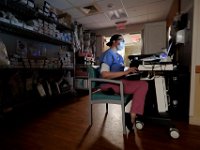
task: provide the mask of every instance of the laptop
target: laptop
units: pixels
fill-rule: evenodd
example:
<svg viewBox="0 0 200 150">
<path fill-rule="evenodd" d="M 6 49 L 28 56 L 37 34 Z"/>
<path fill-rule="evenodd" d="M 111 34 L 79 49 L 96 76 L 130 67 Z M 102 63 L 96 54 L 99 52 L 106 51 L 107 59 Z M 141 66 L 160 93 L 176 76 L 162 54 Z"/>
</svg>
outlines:
<svg viewBox="0 0 200 150">
<path fill-rule="evenodd" d="M 160 61 L 164 62 L 164 60 L 166 60 L 170 54 L 172 50 L 172 47 L 173 43 L 172 41 L 168 47 L 167 51 L 165 52 L 158 53 L 156 54 L 152 54 L 152 56 L 147 57 L 140 59 L 141 61 L 146 62 L 162 62 Z"/>
</svg>

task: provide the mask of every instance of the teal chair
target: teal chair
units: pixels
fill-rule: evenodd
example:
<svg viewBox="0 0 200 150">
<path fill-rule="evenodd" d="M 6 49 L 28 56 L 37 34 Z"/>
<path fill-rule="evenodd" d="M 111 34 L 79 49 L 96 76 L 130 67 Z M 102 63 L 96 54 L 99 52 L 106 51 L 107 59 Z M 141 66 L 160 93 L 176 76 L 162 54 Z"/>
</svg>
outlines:
<svg viewBox="0 0 200 150">
<path fill-rule="evenodd" d="M 124 94 L 123 85 L 123 83 L 119 80 L 115 80 L 105 79 L 99 78 L 98 73 L 98 69 L 91 66 L 88 67 L 89 81 L 88 85 L 89 87 L 89 122 L 91 126 L 93 122 L 93 118 L 92 113 L 93 109 L 92 108 L 93 104 L 100 104 L 105 103 L 106 105 L 106 113 L 108 113 L 108 104 L 116 104 L 121 105 L 122 121 L 123 130 L 123 134 L 127 134 L 126 130 L 125 119 L 125 106 L 128 104 L 132 97 L 132 95 L 128 95 Z M 116 84 L 120 86 L 120 93 L 111 95 L 106 94 L 100 90 L 99 85 L 103 83 L 109 83 Z"/>
</svg>

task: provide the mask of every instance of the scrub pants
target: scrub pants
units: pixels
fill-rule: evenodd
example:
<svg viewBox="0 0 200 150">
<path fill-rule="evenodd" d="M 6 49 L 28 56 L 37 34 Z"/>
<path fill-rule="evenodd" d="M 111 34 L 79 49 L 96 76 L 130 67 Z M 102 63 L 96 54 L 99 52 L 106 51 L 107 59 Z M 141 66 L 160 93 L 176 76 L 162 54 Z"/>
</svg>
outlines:
<svg viewBox="0 0 200 150">
<path fill-rule="evenodd" d="M 145 99 L 148 89 L 148 83 L 146 81 L 138 80 L 129 80 L 123 79 L 120 81 L 122 81 L 124 88 L 124 93 L 127 94 L 131 94 L 133 95 L 132 99 L 131 110 L 130 108 L 130 113 L 134 113 L 139 115 L 143 115 L 144 111 Z M 120 91 L 119 85 L 113 84 L 104 84 L 100 86 L 103 91 L 105 91 L 109 88 L 111 88 L 115 91 L 114 92 L 118 94 Z"/>
</svg>

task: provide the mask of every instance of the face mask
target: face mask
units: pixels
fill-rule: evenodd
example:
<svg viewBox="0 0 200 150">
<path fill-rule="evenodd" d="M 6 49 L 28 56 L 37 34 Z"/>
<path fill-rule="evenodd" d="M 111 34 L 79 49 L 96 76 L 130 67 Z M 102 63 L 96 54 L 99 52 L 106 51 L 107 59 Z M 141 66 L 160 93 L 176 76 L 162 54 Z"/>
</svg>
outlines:
<svg viewBox="0 0 200 150">
<path fill-rule="evenodd" d="M 118 51 L 123 50 L 125 46 L 125 43 L 123 41 L 119 41 L 121 42 L 116 46 L 118 47 L 116 47 Z"/>
</svg>

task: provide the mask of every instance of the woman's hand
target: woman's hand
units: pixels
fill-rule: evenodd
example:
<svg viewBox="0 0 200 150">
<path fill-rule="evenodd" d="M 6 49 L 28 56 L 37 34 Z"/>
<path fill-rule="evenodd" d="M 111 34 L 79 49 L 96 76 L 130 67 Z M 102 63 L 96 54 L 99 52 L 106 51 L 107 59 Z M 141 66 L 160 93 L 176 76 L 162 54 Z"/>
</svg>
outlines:
<svg viewBox="0 0 200 150">
<path fill-rule="evenodd" d="M 138 72 L 138 68 L 134 67 L 132 67 L 128 68 L 125 72 L 125 75 L 128 75 L 129 74 Z"/>
</svg>

